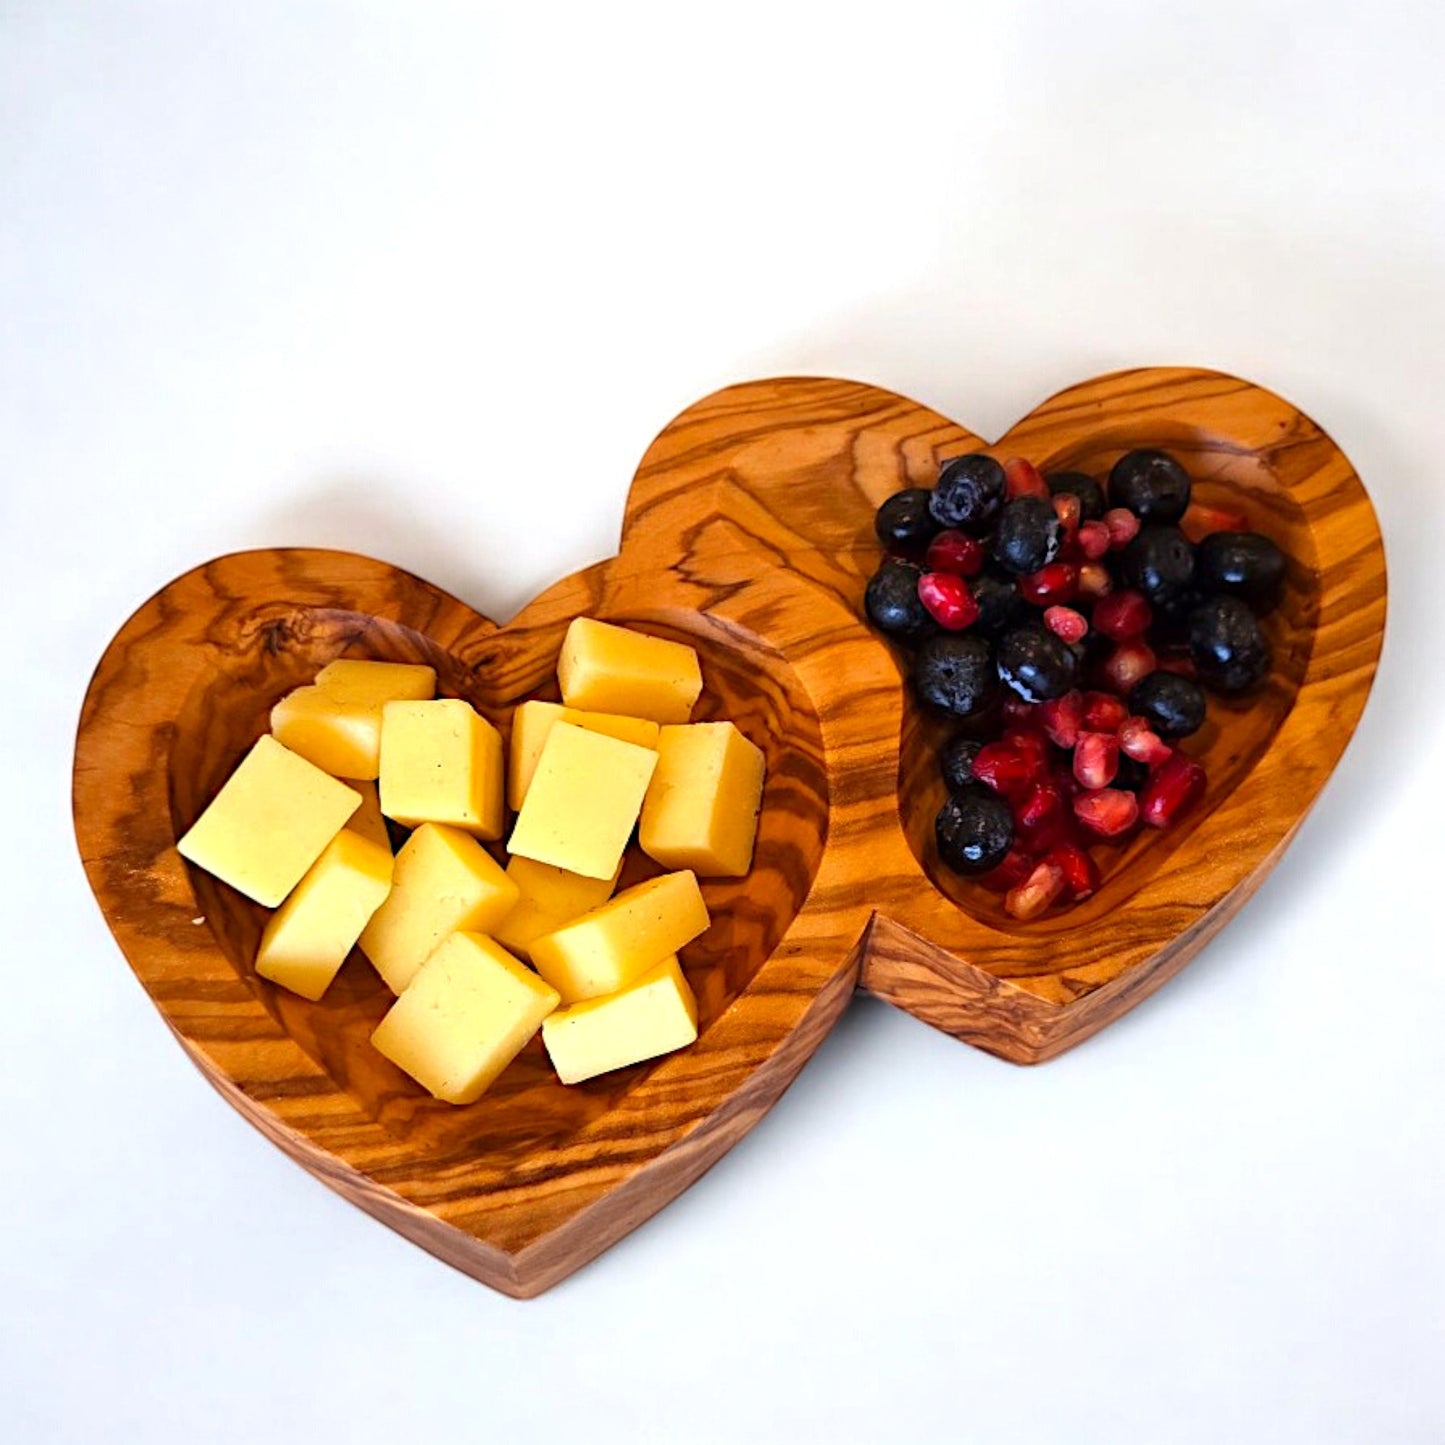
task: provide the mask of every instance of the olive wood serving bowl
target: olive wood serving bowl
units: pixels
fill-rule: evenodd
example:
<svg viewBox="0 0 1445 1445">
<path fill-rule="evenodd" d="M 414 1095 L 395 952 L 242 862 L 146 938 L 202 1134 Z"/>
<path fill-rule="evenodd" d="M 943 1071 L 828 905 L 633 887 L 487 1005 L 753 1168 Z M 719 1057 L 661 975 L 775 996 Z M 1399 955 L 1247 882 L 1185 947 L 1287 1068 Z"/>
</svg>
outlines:
<svg viewBox="0 0 1445 1445">
<path fill-rule="evenodd" d="M 935 750 L 947 727 L 910 704 L 898 657 L 861 619 L 861 593 L 878 559 L 872 512 L 896 488 L 931 483 L 942 459 L 985 445 L 974 435 L 903 397 L 853 382 L 784 378 L 728 388 L 687 409 L 651 445 L 632 484 L 618 557 L 559 582 L 502 627 L 401 569 L 345 553 L 284 548 L 222 556 L 173 581 L 126 621 L 101 658 L 83 706 L 73 771 L 75 828 L 87 875 L 122 951 L 185 1051 L 225 1098 L 274 1142 L 339 1193 L 433 1253 L 509 1295 L 533 1296 L 570 1274 L 667 1203 L 740 1139 L 790 1083 L 860 985 L 931 1024 L 1016 1062 L 1039 1062 L 1084 1039 L 1174 974 L 1248 897 L 1286 846 L 1341 753 L 1365 703 L 1381 643 L 1385 599 L 1384 556 L 1370 503 L 1345 458 L 1313 423 L 1270 393 L 1213 372 L 1147 369 L 1100 378 L 1050 399 L 987 451 L 1100 473 L 1130 447 L 1162 444 L 1185 460 L 1203 500 L 1238 502 L 1292 557 L 1286 602 L 1270 622 L 1277 665 L 1250 703 L 1211 703 L 1211 722 L 1189 747 L 1210 769 L 1209 796 L 1178 830 L 1116 849 L 1097 897 L 1067 913 L 1019 925 L 993 895 L 939 866 L 930 825 L 942 797 Z M 703 658 L 703 717 L 730 717 L 767 755 L 767 779 L 754 867 L 746 879 L 704 882 L 714 925 L 681 956 L 700 1003 L 700 1039 L 691 1049 L 569 1088 L 558 1083 L 536 1039 L 479 1102 L 459 1109 L 433 1101 L 368 1044 L 391 995 L 359 954 L 315 1005 L 259 980 L 251 964 L 265 912 L 178 857 L 174 845 L 265 726 L 271 705 L 337 655 L 431 662 L 442 694 L 468 698 L 505 732 L 518 701 L 548 695 L 565 626 L 584 613 L 692 643 Z M 629 866 L 624 885 L 650 872 L 644 859 Z"/>
</svg>

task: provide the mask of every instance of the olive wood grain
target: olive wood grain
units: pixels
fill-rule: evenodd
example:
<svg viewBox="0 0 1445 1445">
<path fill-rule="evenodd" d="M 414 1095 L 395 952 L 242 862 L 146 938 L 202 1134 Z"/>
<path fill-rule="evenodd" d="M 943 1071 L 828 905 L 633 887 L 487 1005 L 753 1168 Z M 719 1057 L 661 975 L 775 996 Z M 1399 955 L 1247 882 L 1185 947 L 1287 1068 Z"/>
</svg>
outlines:
<svg viewBox="0 0 1445 1445">
<path fill-rule="evenodd" d="M 939 863 L 931 824 L 945 793 L 936 755 L 955 725 L 911 702 L 899 656 L 891 695 L 857 702 L 876 710 L 897 774 L 886 788 L 871 774 L 869 871 L 859 879 L 877 912 L 862 962 L 862 987 L 941 1029 L 1020 1064 L 1045 1060 L 1089 1036 L 1176 973 L 1251 895 L 1283 852 L 1344 750 L 1368 697 L 1383 637 L 1386 587 L 1384 551 L 1372 506 L 1347 459 L 1316 424 L 1278 396 L 1237 378 L 1203 370 L 1155 367 L 1101 376 L 1051 397 L 992 445 L 918 403 L 873 386 L 830 379 L 776 379 L 728 387 L 687 409 L 659 435 L 638 468 L 624 523 L 623 558 L 659 566 L 682 546 L 736 571 L 764 538 L 759 564 L 792 569 L 861 617 L 863 589 L 882 555 L 871 524 L 878 503 L 903 486 L 932 486 L 942 460 L 970 450 L 1027 457 L 1045 471 L 1082 470 L 1102 481 L 1118 456 L 1141 445 L 1165 447 L 1185 462 L 1202 502 L 1237 506 L 1291 558 L 1285 603 L 1266 621 L 1275 668 L 1260 691 L 1240 700 L 1211 697 L 1207 726 L 1185 745 L 1209 770 L 1205 803 L 1168 834 L 1143 831 L 1124 847 L 1097 846 L 1105 883 L 1086 904 L 1024 924 L 1007 917 L 997 896 Z"/>
</svg>

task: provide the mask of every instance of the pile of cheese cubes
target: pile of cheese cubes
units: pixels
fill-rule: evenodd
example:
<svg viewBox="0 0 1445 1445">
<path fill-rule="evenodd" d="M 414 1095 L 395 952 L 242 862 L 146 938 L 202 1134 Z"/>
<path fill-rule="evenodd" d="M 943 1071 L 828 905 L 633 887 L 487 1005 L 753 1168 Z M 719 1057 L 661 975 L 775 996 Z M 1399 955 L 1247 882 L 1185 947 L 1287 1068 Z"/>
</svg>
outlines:
<svg viewBox="0 0 1445 1445">
<path fill-rule="evenodd" d="M 261 737 L 177 847 L 184 857 L 275 912 L 264 929 L 255 965 L 258 974 L 308 999 L 319 1000 L 357 944 L 397 998 L 373 1034 L 373 1045 L 438 1098 L 463 1105 L 477 1099 L 539 1029 L 562 1082 L 573 1083 L 683 1047 L 697 1037 L 697 1008 L 676 953 L 710 925 L 696 876 L 742 876 L 751 864 L 763 783 L 763 755 L 731 722 L 688 723 L 703 683 L 697 655 L 689 646 L 581 617 L 569 626 L 557 668 L 562 704 L 531 700 L 515 709 L 506 758 L 501 735 L 463 699 L 436 698 L 434 669 L 412 664 L 338 660 L 273 708 L 271 734 Z M 645 853 L 671 871 L 614 895 L 633 828 Z M 505 871 L 481 843 L 501 841 L 514 811 Z M 393 858 L 387 819 L 413 830 Z"/>
</svg>

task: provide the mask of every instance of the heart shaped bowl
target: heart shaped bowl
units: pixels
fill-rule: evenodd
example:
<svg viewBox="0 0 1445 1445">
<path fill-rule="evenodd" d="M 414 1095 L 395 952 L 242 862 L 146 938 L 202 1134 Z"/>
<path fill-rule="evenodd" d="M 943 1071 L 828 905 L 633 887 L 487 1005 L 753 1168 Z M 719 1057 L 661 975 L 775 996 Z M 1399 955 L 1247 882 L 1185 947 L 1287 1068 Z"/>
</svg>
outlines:
<svg viewBox="0 0 1445 1445">
<path fill-rule="evenodd" d="M 872 513 L 898 487 L 931 484 L 942 460 L 985 443 L 911 400 L 858 383 L 790 378 L 729 387 L 686 410 L 658 436 L 637 470 L 617 558 L 561 581 L 502 628 L 407 572 L 335 551 L 272 550 L 222 557 L 178 578 L 137 611 L 105 650 L 85 700 L 76 746 L 73 810 L 86 873 L 123 952 L 182 1047 L 216 1088 L 272 1141 L 348 1199 L 445 1260 L 510 1295 L 532 1296 L 577 1269 L 673 1198 L 750 1128 L 795 1077 L 859 985 L 943 1030 L 1019 1063 L 1047 1059 L 1104 1026 L 1177 971 L 1248 897 L 1287 845 L 1342 752 L 1365 704 L 1381 644 L 1385 605 L 1384 558 L 1373 511 L 1347 460 L 1313 423 L 1269 392 L 1211 372 L 1149 369 L 1101 378 L 1051 398 L 988 451 L 1099 473 L 1132 446 L 1165 445 L 1187 462 L 1203 500 L 1237 502 L 1292 558 L 1287 601 L 1271 621 L 1276 670 L 1250 706 L 1212 703 L 1209 728 L 1190 745 L 1210 769 L 1210 794 L 1179 830 L 1117 849 L 1097 897 L 1069 913 L 1018 925 L 990 895 L 939 866 L 930 825 L 943 795 L 934 757 L 944 726 L 910 704 L 899 659 L 862 621 L 861 594 L 879 559 Z M 443 694 L 466 697 L 505 732 L 517 702 L 547 695 L 566 624 L 585 613 L 692 643 L 703 658 L 705 716 L 728 716 L 765 751 L 768 769 L 755 863 L 747 879 L 704 884 L 714 926 L 681 956 L 700 1003 L 700 1039 L 689 1050 L 568 1089 L 559 1084 L 535 1041 L 478 1103 L 459 1109 L 433 1102 L 368 1045 L 390 995 L 358 955 L 316 1005 L 271 987 L 251 967 L 264 913 L 183 861 L 173 846 L 266 725 L 271 704 L 338 655 L 431 662 Z"/>
<path fill-rule="evenodd" d="M 1106 375 L 1063 391 L 1040 405 L 994 444 L 905 397 L 859 383 L 807 377 L 732 386 L 692 406 L 663 431 L 643 460 L 629 502 L 623 548 L 674 554 L 700 513 L 729 519 L 708 540 L 721 555 L 768 538 L 768 563 L 807 577 L 860 617 L 865 584 L 882 557 L 872 526 L 877 504 L 901 487 L 933 485 L 942 461 L 966 451 L 1026 457 L 1044 471 L 1081 470 L 1102 480 L 1117 457 L 1137 447 L 1166 448 L 1184 461 L 1199 501 L 1240 510 L 1289 554 L 1285 602 L 1266 622 L 1275 664 L 1263 688 L 1245 699 L 1210 698 L 1209 721 L 1186 748 L 1209 772 L 1207 798 L 1176 828 L 1111 850 L 1098 894 L 1067 912 L 1021 924 L 1004 913 L 999 897 L 944 867 L 937 856 L 932 823 L 944 796 L 937 751 L 956 724 L 929 715 L 909 698 L 902 661 L 895 658 L 891 693 L 857 699 L 880 717 L 894 747 L 895 785 L 876 794 L 863 826 L 871 836 L 866 890 L 875 910 L 862 961 L 862 987 L 934 1026 L 1015 1062 L 1034 1063 L 1059 1054 L 1117 1017 L 1178 971 L 1247 900 L 1282 854 L 1344 751 L 1368 698 L 1383 639 L 1386 605 L 1385 553 L 1369 498 L 1344 454 L 1316 424 L 1280 397 L 1239 378 L 1193 368 L 1147 368 Z"/>
</svg>

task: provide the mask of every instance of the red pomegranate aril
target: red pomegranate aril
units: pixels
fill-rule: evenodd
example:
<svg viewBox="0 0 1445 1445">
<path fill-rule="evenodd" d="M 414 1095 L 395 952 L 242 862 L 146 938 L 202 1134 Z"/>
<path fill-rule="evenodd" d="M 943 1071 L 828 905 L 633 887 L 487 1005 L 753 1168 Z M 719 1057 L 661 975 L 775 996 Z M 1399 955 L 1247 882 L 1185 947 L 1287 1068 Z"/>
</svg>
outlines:
<svg viewBox="0 0 1445 1445">
<path fill-rule="evenodd" d="M 929 545 L 925 557 L 925 571 L 932 573 L 945 573 L 965 578 L 975 576 L 982 570 L 985 558 L 982 546 L 976 539 L 957 529 L 947 529 L 937 534 Z"/>
<path fill-rule="evenodd" d="M 1097 691 L 1087 691 L 1082 694 L 1081 727 L 1086 730 L 1108 733 L 1114 733 L 1129 715 L 1126 705 L 1118 698 L 1110 694 Z"/>
<path fill-rule="evenodd" d="M 1127 589 L 1114 592 L 1096 602 L 1092 616 L 1092 623 L 1096 631 L 1116 641 L 1122 641 L 1144 634 L 1152 621 L 1152 611 L 1146 598 L 1137 590 Z"/>
<path fill-rule="evenodd" d="M 1027 702 L 1010 691 L 1002 705 L 1002 715 L 1004 723 L 1010 728 L 1019 729 L 1029 729 L 1038 727 L 1038 705 Z"/>
<path fill-rule="evenodd" d="M 1194 680 L 1197 678 L 1197 669 L 1193 661 L 1185 652 L 1171 651 L 1160 653 L 1157 658 L 1157 668 Z"/>
<path fill-rule="evenodd" d="M 1014 746 L 1027 761 L 1033 779 L 1040 780 L 1047 775 L 1049 760 L 1048 746 L 1042 733 L 1034 726 L 1019 728 L 1012 727 L 1005 730 L 1003 741 Z"/>
<path fill-rule="evenodd" d="M 1051 497 L 1056 516 L 1064 528 L 1065 538 L 1065 545 L 1074 541 L 1079 533 L 1081 517 L 1081 505 L 1079 497 L 1070 493 L 1062 493 Z"/>
<path fill-rule="evenodd" d="M 1065 749 L 1072 749 L 1077 741 L 1083 710 L 1083 695 L 1077 690 L 1073 690 L 1058 698 L 1047 701 L 1039 705 L 1039 717 L 1046 735 L 1054 744 Z"/>
<path fill-rule="evenodd" d="M 1058 865 L 1064 873 L 1066 889 L 1070 901 L 1077 902 L 1087 898 L 1097 891 L 1100 883 L 1100 876 L 1098 868 L 1091 856 L 1076 843 L 1062 842 L 1051 849 L 1044 860 Z"/>
<path fill-rule="evenodd" d="M 1036 860 L 1029 851 L 1016 842 L 998 865 L 980 876 L 978 880 L 985 888 L 1001 893 L 1006 893 L 1029 876 L 1035 866 Z"/>
<path fill-rule="evenodd" d="M 1048 498 L 1050 494 L 1046 483 L 1035 465 L 1023 457 L 1010 457 L 1003 462 L 1006 482 L 1006 497 L 1009 501 L 1026 494 Z"/>
<path fill-rule="evenodd" d="M 1019 577 L 1016 584 L 1019 595 L 1032 604 L 1043 607 L 1071 602 L 1078 596 L 1079 565 L 1069 562 L 1054 562 L 1032 574 Z"/>
<path fill-rule="evenodd" d="M 1036 832 L 1052 821 L 1062 818 L 1064 801 L 1063 797 L 1052 781 L 1042 781 L 1034 784 L 1015 807 L 1014 816 L 1019 827 L 1028 832 Z"/>
<path fill-rule="evenodd" d="M 1102 520 L 1109 533 L 1110 545 L 1113 550 L 1123 549 L 1139 532 L 1141 525 L 1140 518 L 1126 508 L 1113 508 L 1106 511 Z"/>
<path fill-rule="evenodd" d="M 1088 631 L 1089 625 L 1087 619 L 1079 612 L 1070 607 L 1055 605 L 1047 608 L 1044 613 L 1044 625 L 1067 643 L 1074 643 L 1082 640 Z"/>
<path fill-rule="evenodd" d="M 1073 769 L 1075 777 L 1084 789 L 1094 791 L 1108 787 L 1118 773 L 1119 741 L 1115 735 L 1101 732 L 1081 732 L 1074 752 Z"/>
<path fill-rule="evenodd" d="M 1139 803 L 1134 793 L 1121 789 L 1105 788 L 1100 790 L 1079 794 L 1073 801 L 1074 814 L 1079 823 L 1097 835 L 1110 838 L 1120 836 L 1134 826 L 1139 816 Z"/>
<path fill-rule="evenodd" d="M 1096 600 L 1111 594 L 1114 589 L 1113 579 L 1105 566 L 1097 562 L 1086 562 L 1079 567 L 1079 583 L 1078 590 L 1081 597 Z"/>
<path fill-rule="evenodd" d="M 1136 761 L 1152 766 L 1164 762 L 1174 751 L 1153 729 L 1147 719 L 1131 715 L 1118 729 L 1118 743 L 1121 750 Z"/>
<path fill-rule="evenodd" d="M 1207 784 L 1207 775 L 1202 767 L 1184 754 L 1176 750 L 1151 772 L 1140 794 L 1140 813 L 1147 826 L 1163 829 L 1173 825 L 1203 798 Z"/>
<path fill-rule="evenodd" d="M 1244 513 L 1236 510 L 1214 507 L 1192 500 L 1177 524 L 1189 541 L 1196 544 L 1212 533 L 1224 531 L 1240 532 L 1249 530 L 1248 521 Z"/>
<path fill-rule="evenodd" d="M 1120 695 L 1125 695 L 1144 677 L 1156 670 L 1157 662 L 1153 650 L 1140 639 L 1134 638 L 1118 644 L 1102 665 L 1101 674 L 1107 685 Z"/>
<path fill-rule="evenodd" d="M 1038 778 L 1034 759 L 1018 746 L 1016 740 L 1005 740 L 984 745 L 973 761 L 973 777 L 1007 799 L 1021 799 Z"/>
<path fill-rule="evenodd" d="M 1025 920 L 1038 916 L 1054 903 L 1064 891 L 1067 882 L 1064 870 L 1058 863 L 1046 860 L 1037 865 L 1025 881 L 1010 889 L 1005 899 L 1005 910 L 1014 918 Z"/>
<path fill-rule="evenodd" d="M 1077 540 L 1083 556 L 1090 561 L 1100 561 L 1109 550 L 1110 538 L 1107 526 L 1099 520 L 1091 520 L 1082 523 L 1079 528 Z"/>
<path fill-rule="evenodd" d="M 963 577 L 944 572 L 927 572 L 920 575 L 917 585 L 918 596 L 924 607 L 939 625 L 948 630 L 961 631 L 969 627 L 979 617 L 979 606 Z"/>
</svg>

